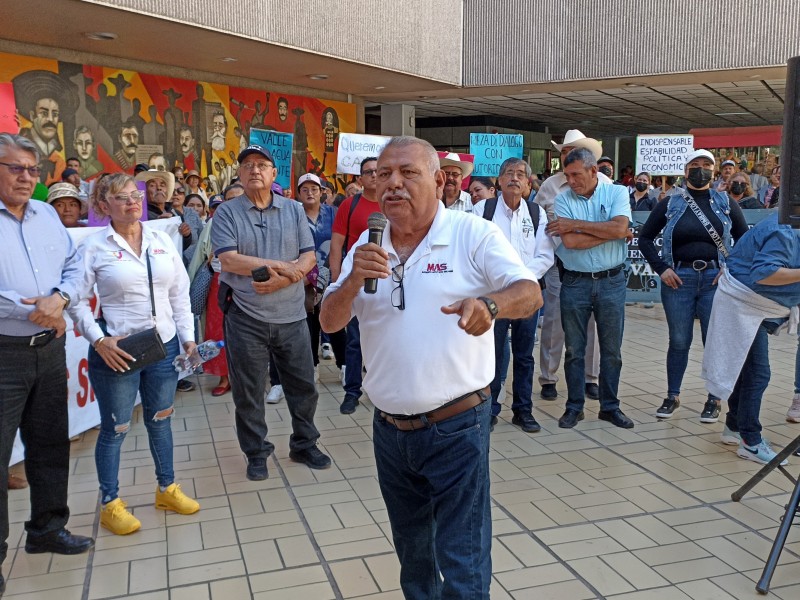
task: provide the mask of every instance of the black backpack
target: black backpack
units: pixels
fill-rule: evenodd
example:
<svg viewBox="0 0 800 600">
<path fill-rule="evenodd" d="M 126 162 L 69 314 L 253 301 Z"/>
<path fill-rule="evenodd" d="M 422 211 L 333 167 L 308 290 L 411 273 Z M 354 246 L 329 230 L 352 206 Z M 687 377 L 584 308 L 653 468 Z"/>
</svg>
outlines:
<svg viewBox="0 0 800 600">
<path fill-rule="evenodd" d="M 536 235 L 540 222 L 539 205 L 532 200 L 526 199 L 525 201 L 532 219 L 534 230 L 534 236 Z M 483 218 L 489 221 L 492 221 L 498 204 L 498 198 L 494 197 L 486 200 L 484 205 Z M 545 290 L 545 280 L 543 278 L 538 282 L 541 290 Z"/>
<path fill-rule="evenodd" d="M 539 207 L 534 201 L 527 199 L 525 200 L 533 223 L 534 231 L 534 236 L 537 233 L 540 220 Z M 498 204 L 498 198 L 494 197 L 486 200 L 484 205 L 483 218 L 489 221 L 492 221 Z"/>
</svg>

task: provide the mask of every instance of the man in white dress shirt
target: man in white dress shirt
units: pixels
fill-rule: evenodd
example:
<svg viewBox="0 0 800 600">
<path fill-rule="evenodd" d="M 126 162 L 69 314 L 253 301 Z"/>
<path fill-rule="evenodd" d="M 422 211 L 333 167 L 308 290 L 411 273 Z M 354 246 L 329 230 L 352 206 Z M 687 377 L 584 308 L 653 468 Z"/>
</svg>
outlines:
<svg viewBox="0 0 800 600">
<path fill-rule="evenodd" d="M 439 159 L 440 167 L 445 176 L 445 182 L 442 200 L 446 208 L 463 212 L 472 213 L 473 206 L 470 194 L 466 191 L 462 190 L 462 183 L 464 178 L 470 176 L 473 170 L 473 164 L 466 161 L 462 161 L 457 153 L 449 153 L 447 156 Z"/>
<path fill-rule="evenodd" d="M 527 162 L 518 158 L 509 158 L 500 165 L 498 181 L 503 191 L 497 200 L 484 200 L 474 206 L 473 214 L 484 217 L 498 225 L 525 265 L 541 281 L 554 262 L 554 244 L 545 231 L 547 220 L 546 212 L 538 204 L 524 199 L 531 173 L 531 169 Z M 512 423 L 528 433 L 538 432 L 541 427 L 532 415 L 532 401 L 534 362 L 533 353 L 537 329 L 538 311 L 531 316 L 519 319 L 497 319 L 494 326 L 495 340 L 495 375 L 490 387 L 492 395 L 492 428 L 496 422 L 501 409 L 500 395 L 502 374 L 501 369 L 503 352 L 506 346 L 507 331 L 511 328 L 511 343 L 513 359 L 513 380 Z"/>
</svg>

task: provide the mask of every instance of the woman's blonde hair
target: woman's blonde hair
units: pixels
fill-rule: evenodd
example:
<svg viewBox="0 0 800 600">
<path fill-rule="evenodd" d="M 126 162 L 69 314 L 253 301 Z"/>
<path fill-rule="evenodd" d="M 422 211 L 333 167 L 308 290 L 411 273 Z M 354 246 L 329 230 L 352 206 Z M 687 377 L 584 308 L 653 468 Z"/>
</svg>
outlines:
<svg viewBox="0 0 800 600">
<path fill-rule="evenodd" d="M 108 215 L 100 201 L 106 201 L 110 195 L 114 195 L 118 193 L 126 186 L 130 183 L 135 182 L 135 179 L 130 175 L 123 173 L 114 173 L 101 176 L 97 181 L 92 195 L 90 199 L 90 205 L 95 214 L 102 217 Z"/>
</svg>

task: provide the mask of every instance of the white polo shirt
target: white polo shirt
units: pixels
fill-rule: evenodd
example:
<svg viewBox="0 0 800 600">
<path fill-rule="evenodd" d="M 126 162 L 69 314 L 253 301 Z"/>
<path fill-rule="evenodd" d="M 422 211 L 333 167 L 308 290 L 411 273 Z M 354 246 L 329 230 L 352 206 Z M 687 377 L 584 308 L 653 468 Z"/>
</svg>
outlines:
<svg viewBox="0 0 800 600">
<path fill-rule="evenodd" d="M 486 387 L 494 377 L 494 336 L 492 327 L 481 336 L 469 335 L 458 327 L 459 315 L 444 315 L 440 308 L 467 298 L 480 297 L 502 289 L 519 280 L 536 281 L 496 225 L 466 213 L 446 209 L 440 202 L 437 214 L 428 233 L 402 267 L 405 311 L 392 306 L 399 303 L 399 291 L 392 292 L 398 285 L 391 277 L 379 280 L 376 294 L 366 294 L 361 290 L 352 305 L 352 314 L 359 319 L 362 353 L 367 372 L 363 385 L 372 402 L 379 410 L 392 414 L 417 414 L 431 411 L 460 396 Z M 382 247 L 388 252 L 391 269 L 401 264 L 391 242 L 391 223 L 384 233 Z M 325 293 L 334 292 L 351 272 L 354 252 L 348 252 L 342 267 L 342 275 Z M 355 246 L 366 243 L 369 232 L 363 232 Z"/>
<path fill-rule="evenodd" d="M 153 326 L 145 252 L 149 256 L 153 279 L 157 331 L 165 343 L 177 334 L 181 343 L 194 340 L 194 322 L 189 299 L 189 279 L 181 257 L 168 234 L 143 224 L 142 256 L 137 256 L 123 237 L 116 233 L 111 225 L 85 239 L 78 248 L 83 268 L 83 288 L 79 295 L 82 300 L 68 311 L 81 334 L 92 344 L 104 334 L 95 320 L 89 301 L 92 295 L 92 288 L 96 284 L 98 297 L 110 336 L 123 336 L 143 331 Z"/>
</svg>

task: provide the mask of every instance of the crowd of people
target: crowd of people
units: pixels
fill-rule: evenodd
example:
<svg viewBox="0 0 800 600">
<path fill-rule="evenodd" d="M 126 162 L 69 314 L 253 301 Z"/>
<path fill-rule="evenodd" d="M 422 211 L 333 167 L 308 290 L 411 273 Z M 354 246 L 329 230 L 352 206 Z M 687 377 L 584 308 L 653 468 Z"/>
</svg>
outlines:
<svg viewBox="0 0 800 600">
<path fill-rule="evenodd" d="M 174 479 L 172 427 L 175 392 L 194 389 L 172 366 L 176 355 L 195 352 L 197 340 L 225 340 L 223 352 L 203 365 L 204 372 L 219 377 L 210 394 L 232 397 L 237 435 L 248 480 L 266 480 L 275 446 L 269 439 L 265 405 L 285 401 L 291 420 L 289 459 L 317 470 L 330 468 L 315 422 L 320 358 L 334 360 L 342 380 L 341 414 L 355 413 L 365 392 L 374 408 L 373 437 L 378 475 L 401 565 L 401 587 L 408 598 L 487 596 L 491 573 L 488 447 L 506 398 L 505 377 L 512 367 L 511 424 L 529 434 L 542 429 L 534 416 L 534 345 L 539 337 L 539 398 L 547 403 L 559 399 L 557 372 L 563 355 L 567 397 L 558 427 L 571 429 L 585 418 L 585 399 L 599 400 L 598 418 L 624 429 L 634 428 L 619 399 L 625 312 L 627 246 L 632 211 L 651 211 L 639 235 L 640 250 L 661 281 L 661 296 L 669 332 L 664 400 L 654 418 L 669 419 L 678 408 L 696 317 L 705 343 L 733 325 L 747 328 L 728 360 L 707 360 L 708 395 L 699 413 L 703 424 L 718 421 L 724 400 L 730 403 L 721 442 L 738 445 L 737 455 L 764 464 L 775 456 L 758 423 L 760 401 L 770 377 L 766 336 L 790 319 L 789 310 L 800 302 L 800 241 L 773 216 L 749 233 L 741 209 L 775 207 L 779 198 L 780 166 L 755 189 L 750 175 L 724 162 L 714 182 L 715 156 L 703 149 L 689 154 L 682 177 L 652 177 L 626 168 L 614 182 L 614 164 L 597 141 L 571 129 L 556 147 L 563 169 L 542 181 L 522 158 L 503 161 L 497 178 L 471 177 L 473 165 L 452 152 L 441 158 L 430 144 L 414 137 L 393 138 L 379 156 L 365 157 L 345 197 L 337 197 L 317 173 L 301 174 L 291 192 L 275 184 L 275 161 L 267 149 L 251 144 L 237 156 L 235 175 L 220 194 L 209 194 L 197 172 L 136 166 L 135 175 L 104 174 L 87 187 L 74 166 L 49 191 L 46 203 L 30 202 L 39 169 L 38 148 L 23 137 L 0 133 L 0 233 L 12 242 L 0 262 L 0 387 L 5 399 L 0 439 L 0 475 L 5 481 L 16 428 L 26 447 L 25 467 L 31 490 L 31 520 L 26 523 L 28 552 L 80 553 L 91 548 L 94 541 L 67 531 L 68 448 L 64 340 L 66 310 L 90 345 L 87 363 L 102 420 L 94 454 L 100 491 L 100 525 L 117 535 L 131 534 L 142 526 L 119 495 L 120 448 L 130 428 L 138 393 L 156 475 L 155 507 L 185 515 L 201 510 Z M 122 340 L 150 330 L 164 349 L 156 360 L 141 365 Z M 76 247 L 65 228 L 86 226 L 88 212 L 105 225 Z M 740 286 L 755 295 L 737 319 L 728 319 L 715 298 L 744 303 Z M 7 489 L 0 490 L 0 563 L 5 556 L 8 532 Z M 178 219 L 179 247 L 161 230 L 141 224 L 145 220 Z M 377 239 L 368 232 L 377 212 L 389 222 Z M 788 419 L 800 423 L 800 378 Z M 94 292 L 101 309 L 99 319 L 90 302 Z M 369 280 L 377 280 L 375 294 L 363 289 Z M 20 370 L 19 353 L 31 355 Z"/>
</svg>

